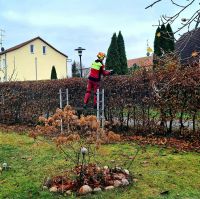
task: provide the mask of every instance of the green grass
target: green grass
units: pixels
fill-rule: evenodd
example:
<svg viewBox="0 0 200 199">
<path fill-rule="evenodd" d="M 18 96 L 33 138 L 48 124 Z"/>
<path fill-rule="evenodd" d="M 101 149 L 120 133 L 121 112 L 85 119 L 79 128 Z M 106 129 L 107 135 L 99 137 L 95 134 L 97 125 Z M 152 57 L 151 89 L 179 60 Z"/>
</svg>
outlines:
<svg viewBox="0 0 200 199">
<path fill-rule="evenodd" d="M 122 167 L 128 167 L 130 160 L 127 161 L 126 155 L 129 156 L 133 156 L 138 148 L 139 152 L 134 162 L 129 169 L 138 181 L 125 188 L 121 188 L 106 192 L 104 191 L 98 194 L 91 194 L 82 198 L 111 199 L 176 199 L 200 199 L 200 157 L 198 153 L 187 152 L 187 153 L 182 152 L 176 153 L 171 149 L 166 149 L 150 146 L 145 147 L 142 148 L 133 143 L 119 143 L 121 144 L 104 145 L 99 152 L 100 153 L 99 160 L 102 164 L 111 166 L 111 160 L 115 159 L 118 165 L 125 165 Z M 37 199 L 48 199 L 59 198 L 64 199 L 66 196 L 55 194 L 42 190 L 43 179 L 48 176 L 58 175 L 62 170 L 73 166 L 71 162 L 66 162 L 62 153 L 60 153 L 54 145 L 44 142 L 35 143 L 32 138 L 30 138 L 26 135 L 21 135 L 14 133 L 7 134 L 5 133 L 0 133 L 0 164 L 7 162 L 12 168 L 7 171 L 3 171 L 0 175 L 0 198 L 13 199 L 28 199 L 32 198 Z M 169 194 L 161 195 L 160 193 L 165 191 L 169 191 Z M 73 194 L 70 198 L 76 198 Z"/>
<path fill-rule="evenodd" d="M 160 110 L 156 108 L 151 107 L 148 114 L 149 114 L 149 118 L 151 119 L 155 118 L 153 119 L 159 119 L 161 117 Z M 191 113 L 184 112 L 182 118 L 184 120 L 192 120 L 193 116 Z M 142 115 L 142 108 L 137 106 L 136 105 L 135 114 L 138 115 Z M 128 108 L 127 110 L 126 107 L 124 110 L 123 108 L 123 113 L 126 118 L 128 114 Z M 177 112 L 174 118 L 175 119 L 179 119 L 181 115 L 180 111 L 178 114 Z M 200 112 L 199 110 L 196 114 L 196 119 L 197 121 L 199 117 L 200 119 Z M 170 112 L 165 111 L 166 116 L 170 118 L 172 116 L 168 113 Z M 145 109 L 145 115 L 147 115 L 147 109 Z M 121 110 L 117 110 L 118 114 L 122 111 Z M 132 109 L 130 110 L 129 111 L 132 113 L 133 113 L 133 109 Z"/>
</svg>

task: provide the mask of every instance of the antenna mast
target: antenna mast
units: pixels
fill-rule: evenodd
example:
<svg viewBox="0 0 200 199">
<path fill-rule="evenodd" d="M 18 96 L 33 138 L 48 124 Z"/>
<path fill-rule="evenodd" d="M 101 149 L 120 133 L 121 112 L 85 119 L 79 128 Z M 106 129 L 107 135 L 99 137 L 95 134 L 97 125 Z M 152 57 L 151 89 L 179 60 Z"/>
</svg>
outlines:
<svg viewBox="0 0 200 199">
<path fill-rule="evenodd" d="M 5 30 L 1 29 L 0 30 L 0 48 L 4 47 L 3 46 L 3 38 L 5 35 Z"/>
</svg>

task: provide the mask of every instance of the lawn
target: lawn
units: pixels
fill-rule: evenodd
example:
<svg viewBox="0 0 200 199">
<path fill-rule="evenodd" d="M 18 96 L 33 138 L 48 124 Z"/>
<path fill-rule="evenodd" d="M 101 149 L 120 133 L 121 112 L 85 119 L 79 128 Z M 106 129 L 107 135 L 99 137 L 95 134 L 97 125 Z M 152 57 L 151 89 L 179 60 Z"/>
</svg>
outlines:
<svg viewBox="0 0 200 199">
<path fill-rule="evenodd" d="M 110 191 L 104 191 L 100 193 L 88 195 L 82 198 L 121 199 L 160 199 L 164 198 L 175 199 L 200 199 L 200 158 L 199 153 L 191 152 L 177 152 L 177 150 L 160 148 L 155 146 L 151 146 L 141 147 L 134 143 L 122 142 L 123 143 L 115 144 L 103 145 L 99 152 L 99 161 L 104 165 L 110 166 L 116 164 L 120 165 L 124 164 L 124 168 L 130 164 L 130 160 L 127 160 L 136 153 L 139 148 L 139 152 L 135 160 L 129 169 L 134 176 L 135 182 L 129 186 L 124 188 L 120 188 Z M 63 154 L 59 152 L 57 148 L 52 143 L 46 142 L 36 142 L 25 134 L 9 133 L 0 133 L 0 164 L 7 162 L 11 167 L 11 169 L 7 171 L 3 171 L 0 175 L 0 198 L 13 199 L 21 199 L 32 198 L 39 199 L 66 198 L 66 196 L 53 193 L 51 193 L 47 190 L 42 190 L 42 185 L 45 177 L 56 175 L 60 174 L 62 170 L 73 166 L 71 162 L 65 160 Z M 73 195 L 67 198 L 77 198 Z"/>
</svg>

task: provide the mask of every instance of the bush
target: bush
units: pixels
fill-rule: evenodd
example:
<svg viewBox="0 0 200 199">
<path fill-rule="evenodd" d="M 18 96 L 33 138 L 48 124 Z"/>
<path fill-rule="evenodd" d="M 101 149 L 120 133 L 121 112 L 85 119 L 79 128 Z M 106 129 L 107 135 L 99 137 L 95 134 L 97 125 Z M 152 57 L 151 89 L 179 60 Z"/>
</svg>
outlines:
<svg viewBox="0 0 200 199">
<path fill-rule="evenodd" d="M 170 135 L 174 132 L 178 130 L 179 135 L 188 135 L 191 131 L 193 136 L 199 136 L 199 127 L 200 107 L 199 103 L 200 99 L 200 71 L 199 67 L 187 68 L 182 69 L 174 68 L 160 69 L 154 72 L 138 71 L 132 76 L 112 76 L 104 78 L 100 86 L 105 89 L 105 117 L 114 128 L 118 130 L 126 130 L 131 127 L 135 132 L 139 132 L 145 134 L 150 132 L 155 133 L 161 133 L 166 135 Z M 49 81 L 6 82 L 0 84 L 1 94 L 1 103 L 0 122 L 5 123 L 16 123 L 35 124 L 37 119 L 40 115 L 50 116 L 59 106 L 59 89 L 69 89 L 69 104 L 73 107 L 83 107 L 83 100 L 86 89 L 87 80 L 82 78 L 70 78 L 68 79 Z M 93 100 L 91 95 L 90 101 L 91 105 Z"/>
</svg>

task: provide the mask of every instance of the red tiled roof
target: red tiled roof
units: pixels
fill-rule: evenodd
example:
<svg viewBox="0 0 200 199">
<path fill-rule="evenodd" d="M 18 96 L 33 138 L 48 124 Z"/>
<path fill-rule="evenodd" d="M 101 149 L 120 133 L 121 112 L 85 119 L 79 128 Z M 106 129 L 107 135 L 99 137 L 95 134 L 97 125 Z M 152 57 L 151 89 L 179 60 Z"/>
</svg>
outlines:
<svg viewBox="0 0 200 199">
<path fill-rule="evenodd" d="M 40 36 L 36 37 L 32 39 L 27 41 L 15 46 L 8 49 L 2 52 L 0 52 L 0 55 L 2 55 L 8 52 L 10 52 L 20 48 L 38 39 L 42 41 L 49 46 L 62 55 L 66 57 L 68 57 L 68 56 L 58 50 L 44 40 L 40 37 L 38 37 Z"/>
<path fill-rule="evenodd" d="M 142 57 L 133 59 L 127 60 L 128 66 L 129 68 L 133 66 L 135 64 L 142 67 L 151 67 L 153 64 L 153 56 L 149 56 L 145 57 Z"/>
</svg>

